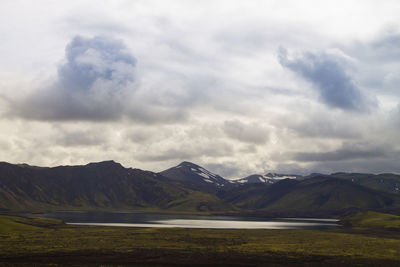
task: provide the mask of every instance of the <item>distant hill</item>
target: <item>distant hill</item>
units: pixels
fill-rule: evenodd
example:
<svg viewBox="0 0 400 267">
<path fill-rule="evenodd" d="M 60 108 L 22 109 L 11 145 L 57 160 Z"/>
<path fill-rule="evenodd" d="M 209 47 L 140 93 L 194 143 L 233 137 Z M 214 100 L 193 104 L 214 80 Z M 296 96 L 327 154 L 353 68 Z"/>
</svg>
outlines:
<svg viewBox="0 0 400 267">
<path fill-rule="evenodd" d="M 355 173 L 345 173 L 334 173 L 329 176 L 332 177 L 346 180 L 361 185 L 377 190 L 391 193 L 400 194 L 400 175 L 393 174 L 389 173 L 385 173 L 376 175 L 375 174 Z"/>
<path fill-rule="evenodd" d="M 264 175 L 255 174 L 248 176 L 244 178 L 233 180 L 234 184 L 273 184 L 284 179 L 304 180 L 316 177 L 326 177 L 342 179 L 360 185 L 373 189 L 386 192 L 400 195 L 400 175 L 389 173 L 378 174 L 358 173 L 353 173 L 337 172 L 339 173 L 326 174 L 314 173 L 304 176 L 294 174 L 288 175 L 289 174 L 284 174 L 268 173 Z"/>
<path fill-rule="evenodd" d="M 345 214 L 357 210 L 382 210 L 394 212 L 400 208 L 400 197 L 395 195 L 365 187 L 352 182 L 341 179 L 322 176 L 323 177 L 315 177 L 301 181 L 291 179 L 287 179 L 271 185 L 259 186 L 254 184 L 246 187 L 240 188 L 235 192 L 229 192 L 222 198 L 230 202 L 243 209 L 250 210 L 283 216 L 287 214 L 291 216 L 320 216 Z"/>
<path fill-rule="evenodd" d="M 105 210 L 185 212 L 204 212 L 252 214 L 262 216 L 317 216 L 332 217 L 366 210 L 400 213 L 400 197 L 398 188 L 400 177 L 394 174 L 360 174 L 338 173 L 327 175 L 314 174 L 307 176 L 275 174 L 254 175 L 234 181 L 225 179 L 219 175 L 211 172 L 200 166 L 190 162 L 183 162 L 176 166 L 159 173 L 137 169 L 126 168 L 112 160 L 78 166 L 38 167 L 25 164 L 11 164 L 0 161 L 0 211 L 35 211 L 58 210 Z"/>
</svg>

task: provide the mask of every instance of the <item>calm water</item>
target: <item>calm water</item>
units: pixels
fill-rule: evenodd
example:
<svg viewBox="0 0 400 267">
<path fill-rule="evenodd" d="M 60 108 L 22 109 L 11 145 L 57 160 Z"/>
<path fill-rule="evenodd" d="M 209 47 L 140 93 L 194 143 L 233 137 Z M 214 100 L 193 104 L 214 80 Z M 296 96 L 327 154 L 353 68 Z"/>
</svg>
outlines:
<svg viewBox="0 0 400 267">
<path fill-rule="evenodd" d="M 284 218 L 273 219 L 226 216 L 212 216 L 190 215 L 176 215 L 158 214 L 136 213 L 93 212 L 53 212 L 44 214 L 42 216 L 61 219 L 66 223 L 80 225 L 112 226 L 125 227 L 171 227 L 194 228 L 225 229 L 329 229 L 339 227 L 337 220 L 325 219 Z"/>
</svg>

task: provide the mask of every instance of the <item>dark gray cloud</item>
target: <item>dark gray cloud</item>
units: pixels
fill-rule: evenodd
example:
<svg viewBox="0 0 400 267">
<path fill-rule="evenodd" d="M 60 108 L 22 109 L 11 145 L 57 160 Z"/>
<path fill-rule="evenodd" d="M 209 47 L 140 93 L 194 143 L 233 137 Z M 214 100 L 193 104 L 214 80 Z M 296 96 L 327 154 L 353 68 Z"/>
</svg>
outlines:
<svg viewBox="0 0 400 267">
<path fill-rule="evenodd" d="M 269 131 L 265 128 L 254 123 L 247 124 L 242 122 L 238 120 L 228 120 L 230 121 L 225 121 L 223 127 L 222 127 L 224 131 L 228 136 L 232 138 L 240 141 L 249 143 L 262 144 L 267 142 L 269 138 Z"/>
<path fill-rule="evenodd" d="M 369 101 L 362 93 L 351 77 L 345 70 L 345 59 L 336 55 L 324 53 L 314 53 L 306 52 L 297 58 L 291 59 L 288 58 L 287 52 L 284 48 L 280 48 L 278 57 L 281 65 L 298 74 L 313 84 L 318 91 L 322 101 L 329 106 L 345 110 L 361 111 L 368 109 Z"/>
<path fill-rule="evenodd" d="M 371 159 L 386 158 L 389 153 L 386 148 L 378 147 L 371 147 L 366 144 L 344 144 L 342 147 L 334 151 L 324 152 L 305 152 L 295 153 L 293 159 L 300 162 L 332 162 L 336 161 L 359 160 L 366 160 Z"/>
<path fill-rule="evenodd" d="M 134 70 L 136 62 L 135 58 L 127 52 L 124 44 L 120 41 L 105 37 L 98 37 L 88 38 L 77 36 L 67 45 L 65 62 L 59 66 L 57 80 L 49 87 L 35 91 L 21 102 L 17 103 L 17 107 L 14 111 L 23 118 L 42 120 L 110 120 L 120 118 L 123 112 L 124 97 L 128 86 L 134 81 Z"/>
<path fill-rule="evenodd" d="M 60 87 L 67 90 L 80 91 L 85 91 L 91 89 L 96 81 L 101 80 L 108 81 L 112 81 L 117 85 L 121 84 L 124 85 L 128 82 L 133 80 L 133 68 L 136 64 L 136 60 L 133 56 L 126 52 L 126 48 L 121 41 L 103 37 L 85 38 L 77 35 L 66 48 L 66 63 L 60 66 L 58 71 Z"/>
</svg>

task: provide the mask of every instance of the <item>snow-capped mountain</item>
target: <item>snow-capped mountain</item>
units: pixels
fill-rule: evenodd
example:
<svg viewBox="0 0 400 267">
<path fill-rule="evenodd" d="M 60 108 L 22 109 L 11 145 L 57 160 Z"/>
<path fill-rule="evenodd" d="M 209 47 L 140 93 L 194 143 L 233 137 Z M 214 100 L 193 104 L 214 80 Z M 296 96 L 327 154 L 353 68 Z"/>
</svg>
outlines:
<svg viewBox="0 0 400 267">
<path fill-rule="evenodd" d="M 228 185 L 229 181 L 220 176 L 209 171 L 200 166 L 193 163 L 184 161 L 178 165 L 164 171 L 160 172 L 160 174 L 172 180 L 175 180 L 183 182 L 189 182 L 193 184 L 212 185 L 218 187 L 222 187 Z"/>
<path fill-rule="evenodd" d="M 232 180 L 233 183 L 240 184 L 248 184 L 261 183 L 272 184 L 285 179 L 299 179 L 302 177 L 298 175 L 276 174 L 278 173 L 268 173 L 264 175 L 262 175 L 256 174 L 248 176 L 249 177 L 241 178 L 236 180 Z"/>
</svg>

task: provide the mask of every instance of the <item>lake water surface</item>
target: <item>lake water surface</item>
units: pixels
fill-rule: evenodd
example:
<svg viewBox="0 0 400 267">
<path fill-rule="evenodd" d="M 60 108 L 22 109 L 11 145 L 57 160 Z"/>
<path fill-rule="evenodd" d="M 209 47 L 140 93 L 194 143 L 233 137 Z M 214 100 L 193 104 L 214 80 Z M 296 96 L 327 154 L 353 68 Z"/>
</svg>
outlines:
<svg viewBox="0 0 400 267">
<path fill-rule="evenodd" d="M 248 217 L 222 216 L 183 215 L 179 215 L 146 213 L 132 213 L 110 212 L 77 212 L 72 211 L 68 212 L 55 212 L 43 214 L 42 216 L 61 219 L 68 224 L 81 225 L 109 226 L 128 227 L 170 227 L 193 228 L 226 229 L 329 229 L 339 227 L 337 220 L 331 219 L 317 219 L 295 218 L 283 218 L 271 219 Z"/>
</svg>

